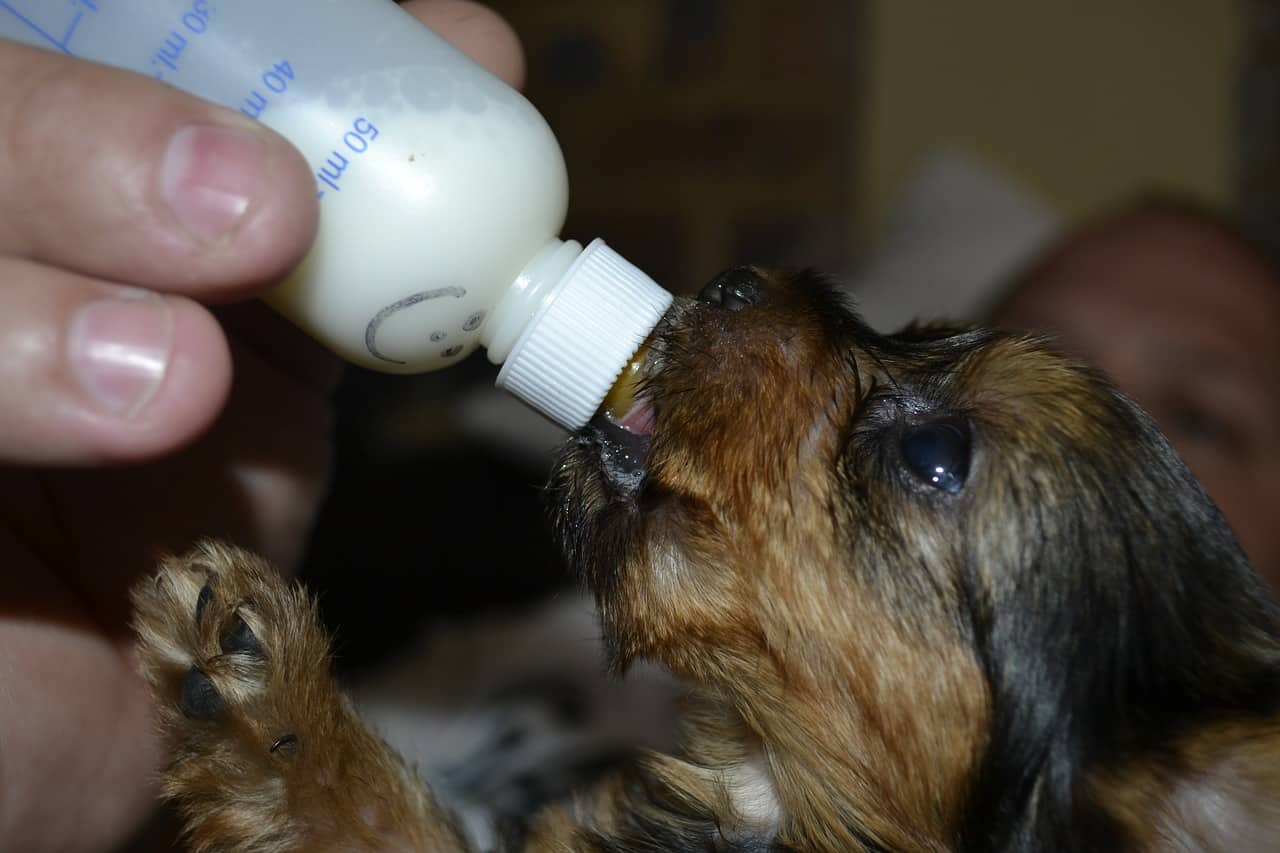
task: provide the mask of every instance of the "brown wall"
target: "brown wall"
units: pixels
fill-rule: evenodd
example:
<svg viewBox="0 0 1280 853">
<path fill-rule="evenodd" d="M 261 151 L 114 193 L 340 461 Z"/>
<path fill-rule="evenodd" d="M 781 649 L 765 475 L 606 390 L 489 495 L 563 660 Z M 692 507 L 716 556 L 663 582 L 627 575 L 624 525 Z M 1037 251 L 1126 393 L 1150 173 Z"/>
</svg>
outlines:
<svg viewBox="0 0 1280 853">
<path fill-rule="evenodd" d="M 604 238 L 669 288 L 688 289 L 731 263 L 762 262 L 842 268 L 846 260 L 854 187 L 858 3 L 830 0 L 785 3 L 774 0 L 498 0 L 492 3 L 519 31 L 529 58 L 528 95 L 549 120 L 564 149 L 571 179 L 570 220 L 564 234 L 575 239 Z"/>
<path fill-rule="evenodd" d="M 1239 58 L 1242 40 L 1242 5 L 1234 0 L 974 0 L 950 3 L 933 0 L 867 0 L 866 135 L 857 170 L 864 177 L 858 215 L 862 233 L 874 236 L 908 174 L 934 145 L 956 145 L 996 166 L 1069 217 L 1090 213 L 1136 191 L 1157 188 L 1225 205 L 1231 197 L 1236 144 Z"/>
</svg>

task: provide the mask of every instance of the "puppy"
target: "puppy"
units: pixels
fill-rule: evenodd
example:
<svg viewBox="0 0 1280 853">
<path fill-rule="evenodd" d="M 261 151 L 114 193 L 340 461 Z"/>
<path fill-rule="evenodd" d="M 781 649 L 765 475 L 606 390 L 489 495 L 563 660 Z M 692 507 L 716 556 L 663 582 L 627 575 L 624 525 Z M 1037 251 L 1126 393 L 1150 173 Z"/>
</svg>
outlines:
<svg viewBox="0 0 1280 853">
<path fill-rule="evenodd" d="M 1031 339 L 983 330 L 915 329 L 887 338 L 867 328 L 820 278 L 738 268 L 673 308 L 601 417 L 570 439 L 548 486 L 550 515 L 567 557 L 594 591 L 615 670 L 641 658 L 660 662 L 693 687 L 681 753 L 649 756 L 524 828 L 509 849 L 549 851 L 1254 851 L 1280 849 L 1280 616 L 1217 510 L 1144 413 L 1097 375 Z M 467 850 L 463 836 L 408 769 L 363 727 L 329 676 L 328 646 L 309 599 L 249 554 L 211 543 L 166 564 L 134 593 L 142 659 L 169 752 L 164 788 L 185 817 L 192 850 Z"/>
</svg>

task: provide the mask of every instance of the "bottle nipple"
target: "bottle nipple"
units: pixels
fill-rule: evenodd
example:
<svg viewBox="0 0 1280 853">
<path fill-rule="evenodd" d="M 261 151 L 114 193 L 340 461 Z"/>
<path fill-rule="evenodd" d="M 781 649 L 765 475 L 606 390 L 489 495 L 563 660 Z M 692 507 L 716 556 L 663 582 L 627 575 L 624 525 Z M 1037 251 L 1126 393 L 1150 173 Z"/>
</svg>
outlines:
<svg viewBox="0 0 1280 853">
<path fill-rule="evenodd" d="M 644 395 L 643 383 L 651 349 L 652 336 L 639 346 L 639 348 L 624 368 L 602 402 L 601 413 L 616 426 L 639 435 L 647 435 L 652 432 L 654 415 L 652 401 Z"/>
</svg>

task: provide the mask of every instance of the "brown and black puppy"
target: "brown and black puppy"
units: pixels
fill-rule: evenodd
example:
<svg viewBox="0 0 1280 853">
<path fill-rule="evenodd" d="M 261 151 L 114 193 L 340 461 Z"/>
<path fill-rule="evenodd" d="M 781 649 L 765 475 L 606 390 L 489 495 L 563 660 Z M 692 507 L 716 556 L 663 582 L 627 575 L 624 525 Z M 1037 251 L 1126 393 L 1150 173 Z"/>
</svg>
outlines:
<svg viewBox="0 0 1280 853">
<path fill-rule="evenodd" d="M 533 851 L 1243 851 L 1280 849 L 1280 617 L 1216 509 L 1144 414 L 1096 374 L 1025 338 L 984 331 L 916 330 L 888 338 L 871 332 L 819 279 L 743 269 L 731 271 L 670 312 L 608 417 L 575 435 L 553 473 L 549 494 L 555 528 L 595 595 L 616 668 L 642 657 L 661 662 L 696 688 L 681 754 L 650 757 L 530 826 L 519 845 Z M 243 552 L 210 546 L 167 565 L 136 594 L 143 657 L 172 754 L 165 784 L 183 808 L 195 850 L 464 850 L 466 842 L 410 774 L 362 728 L 327 674 L 327 647 L 306 597 Z"/>
</svg>

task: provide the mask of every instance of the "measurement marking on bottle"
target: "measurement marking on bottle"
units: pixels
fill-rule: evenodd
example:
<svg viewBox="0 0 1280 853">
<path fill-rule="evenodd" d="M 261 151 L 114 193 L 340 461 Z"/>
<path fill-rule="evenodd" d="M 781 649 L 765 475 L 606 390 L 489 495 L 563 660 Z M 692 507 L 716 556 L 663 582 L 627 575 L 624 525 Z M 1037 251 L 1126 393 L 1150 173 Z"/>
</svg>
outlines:
<svg viewBox="0 0 1280 853">
<path fill-rule="evenodd" d="M 354 120 L 349 131 L 342 136 L 340 145 L 334 148 L 326 157 L 323 164 L 316 172 L 317 181 L 329 189 L 318 188 L 317 198 L 323 199 L 328 191 L 340 191 L 342 180 L 353 160 L 368 151 L 372 143 L 381 133 L 366 117 L 359 117 Z"/>
<path fill-rule="evenodd" d="M 242 101 L 240 112 L 252 119 L 259 119 L 276 97 L 284 94 L 296 78 L 292 63 L 287 60 L 281 60 L 260 75 L 262 89 L 253 89 Z"/>
<path fill-rule="evenodd" d="M 151 56 L 150 61 L 155 79 L 166 80 L 168 74 L 179 72 L 181 65 L 181 60 L 192 40 L 208 32 L 213 9 L 208 0 L 193 0 L 180 17 L 176 25 L 164 36 L 161 46 Z"/>
<path fill-rule="evenodd" d="M 97 0 L 65 0 L 61 3 L 49 3 L 45 0 L 23 3 L 12 0 L 0 0 L 0 13 L 7 13 L 44 41 L 66 55 L 74 56 L 70 44 L 84 16 L 98 12 Z"/>
</svg>

